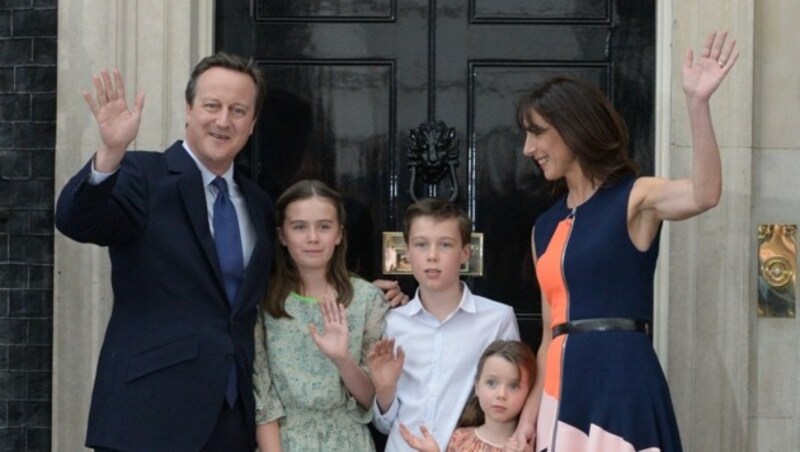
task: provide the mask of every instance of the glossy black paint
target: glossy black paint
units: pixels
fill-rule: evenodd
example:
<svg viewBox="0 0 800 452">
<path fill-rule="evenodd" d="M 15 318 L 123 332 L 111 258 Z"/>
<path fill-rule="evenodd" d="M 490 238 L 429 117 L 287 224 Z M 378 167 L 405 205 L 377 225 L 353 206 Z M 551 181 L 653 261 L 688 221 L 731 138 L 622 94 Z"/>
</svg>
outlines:
<svg viewBox="0 0 800 452">
<path fill-rule="evenodd" d="M 347 198 L 351 265 L 366 278 L 380 277 L 381 231 L 401 229 L 402 213 L 411 201 L 407 191 L 410 179 L 404 145 L 409 130 L 433 119 L 454 127 L 460 148 L 457 174 L 460 191 L 459 203 L 474 219 L 476 232 L 484 232 L 484 276 L 467 280 L 477 293 L 511 304 L 517 311 L 523 336 L 532 346 L 538 345 L 541 328 L 540 297 L 530 258 L 530 227 L 549 202 L 534 195 L 538 182 L 533 175 L 533 163 L 521 155 L 522 137 L 515 123 L 515 102 L 536 83 L 552 75 L 567 73 L 584 77 L 604 89 L 625 118 L 631 133 L 631 150 L 646 174 L 653 174 L 655 35 L 655 1 L 549 0 L 389 0 L 324 2 L 312 0 L 257 1 L 249 2 L 217 1 L 216 49 L 254 56 L 266 74 L 270 91 L 256 133 L 238 163 L 275 197 L 294 180 L 306 177 L 320 178 L 340 190 Z M 428 187 L 425 194 L 448 197 L 450 183 Z M 413 290 L 413 278 L 401 277 L 406 289 Z"/>
</svg>

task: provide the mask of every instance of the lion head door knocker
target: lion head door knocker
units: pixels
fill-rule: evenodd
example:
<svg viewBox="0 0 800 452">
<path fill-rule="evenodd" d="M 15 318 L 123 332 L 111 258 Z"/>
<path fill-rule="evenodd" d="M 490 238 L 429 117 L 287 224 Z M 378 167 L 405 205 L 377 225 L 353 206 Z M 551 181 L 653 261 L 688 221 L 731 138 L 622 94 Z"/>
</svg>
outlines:
<svg viewBox="0 0 800 452">
<path fill-rule="evenodd" d="M 448 200 L 454 203 L 459 197 L 459 188 L 455 169 L 458 165 L 459 152 L 458 147 L 459 142 L 454 128 L 448 126 L 442 121 L 430 121 L 422 124 L 418 128 L 409 130 L 406 146 L 407 150 L 408 164 L 411 174 L 409 193 L 413 201 L 417 201 L 416 186 L 418 175 L 424 184 L 433 185 L 440 183 L 445 176 L 449 174 L 451 186 L 451 192 Z"/>
</svg>

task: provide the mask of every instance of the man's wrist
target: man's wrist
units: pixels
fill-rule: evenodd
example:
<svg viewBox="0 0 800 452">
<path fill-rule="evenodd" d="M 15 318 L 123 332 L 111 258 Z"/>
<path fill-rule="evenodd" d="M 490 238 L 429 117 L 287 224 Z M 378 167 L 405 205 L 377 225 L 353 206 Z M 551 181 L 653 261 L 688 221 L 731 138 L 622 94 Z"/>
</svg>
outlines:
<svg viewBox="0 0 800 452">
<path fill-rule="evenodd" d="M 103 147 L 94 154 L 94 169 L 101 173 L 113 173 L 118 168 L 125 153 L 125 150 L 118 152 L 111 151 L 107 148 Z"/>
</svg>

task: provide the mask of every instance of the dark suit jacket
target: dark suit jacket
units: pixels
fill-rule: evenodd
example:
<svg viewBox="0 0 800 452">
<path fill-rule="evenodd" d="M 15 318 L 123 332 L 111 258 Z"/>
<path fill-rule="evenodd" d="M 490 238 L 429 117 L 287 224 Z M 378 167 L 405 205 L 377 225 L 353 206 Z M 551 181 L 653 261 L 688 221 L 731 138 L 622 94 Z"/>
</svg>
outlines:
<svg viewBox="0 0 800 452">
<path fill-rule="evenodd" d="M 90 164 L 77 173 L 64 188 L 57 203 L 56 224 L 60 231 L 74 240 L 110 247 L 114 304 L 100 355 L 89 416 L 87 445 L 138 451 L 197 451 L 206 442 L 221 409 L 232 360 L 237 366 L 240 397 L 248 416 L 250 433 L 254 438 L 254 401 L 252 385 L 256 307 L 266 292 L 273 250 L 273 205 L 266 193 L 237 172 L 234 178 L 244 194 L 257 239 L 234 306 L 228 302 L 209 225 L 201 172 L 178 141 L 163 153 L 128 151 L 118 172 L 97 186 L 89 185 Z"/>
</svg>

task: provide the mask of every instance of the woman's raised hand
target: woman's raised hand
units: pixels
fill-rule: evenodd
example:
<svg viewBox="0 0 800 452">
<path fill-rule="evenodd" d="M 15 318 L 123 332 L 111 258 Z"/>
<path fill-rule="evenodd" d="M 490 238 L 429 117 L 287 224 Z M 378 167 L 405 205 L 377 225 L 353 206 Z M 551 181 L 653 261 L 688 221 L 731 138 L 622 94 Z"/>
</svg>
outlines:
<svg viewBox="0 0 800 452">
<path fill-rule="evenodd" d="M 707 38 L 699 58 L 695 61 L 692 49 L 688 49 L 685 55 L 682 71 L 683 88 L 687 96 L 702 101 L 707 101 L 720 85 L 722 81 L 738 59 L 739 54 L 735 49 L 736 42 L 732 39 L 728 41 L 728 32 L 718 33 L 713 31 Z"/>
</svg>

